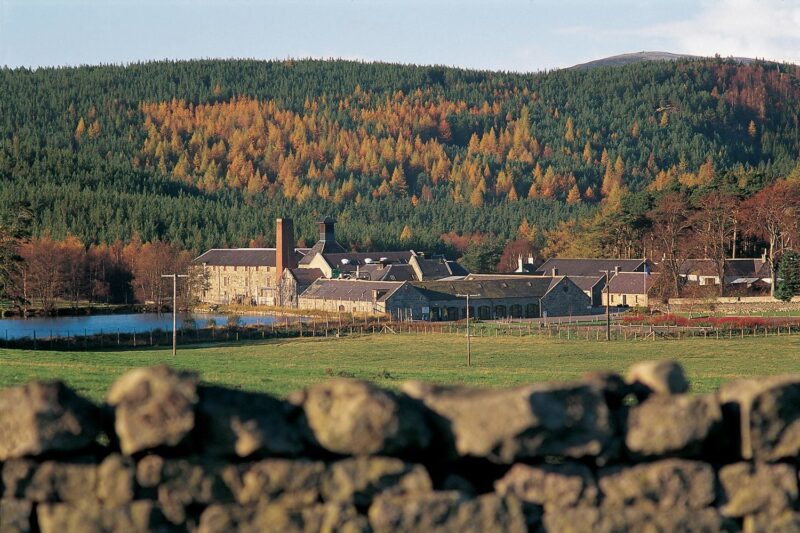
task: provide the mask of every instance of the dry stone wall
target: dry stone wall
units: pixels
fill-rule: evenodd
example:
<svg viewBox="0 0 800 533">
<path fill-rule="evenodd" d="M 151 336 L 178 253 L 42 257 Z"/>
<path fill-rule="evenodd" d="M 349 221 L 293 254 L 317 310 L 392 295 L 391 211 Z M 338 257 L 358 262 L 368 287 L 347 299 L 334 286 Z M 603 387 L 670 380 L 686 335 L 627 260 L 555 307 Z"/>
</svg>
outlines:
<svg viewBox="0 0 800 533">
<path fill-rule="evenodd" d="M 105 405 L 96 406 L 59 382 L 37 382 L 0 391 L 0 530 L 4 532 L 195 531 L 199 532 L 424 531 L 800 531 L 798 504 L 798 457 L 800 450 L 800 377 L 777 377 L 728 383 L 716 394 L 691 395 L 681 367 L 668 361 L 635 365 L 625 378 L 613 373 L 590 373 L 578 382 L 528 385 L 509 389 L 483 389 L 408 383 L 395 393 L 358 380 L 334 380 L 315 385 L 283 399 L 203 384 L 195 374 L 162 366 L 132 370 L 112 384 Z"/>
</svg>

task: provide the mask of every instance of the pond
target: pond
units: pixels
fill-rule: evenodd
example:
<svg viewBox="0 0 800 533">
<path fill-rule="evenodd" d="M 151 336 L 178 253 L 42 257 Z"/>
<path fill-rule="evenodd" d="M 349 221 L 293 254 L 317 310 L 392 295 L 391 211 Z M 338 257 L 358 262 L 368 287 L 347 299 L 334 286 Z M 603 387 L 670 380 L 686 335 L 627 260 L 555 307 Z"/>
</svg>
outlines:
<svg viewBox="0 0 800 533">
<path fill-rule="evenodd" d="M 0 338 L 8 340 L 28 337 L 45 338 L 90 335 L 103 333 L 107 334 L 122 333 L 143 333 L 158 329 L 172 331 L 172 315 L 168 313 L 133 313 L 130 314 L 73 316 L 55 317 L 13 318 L 0 319 Z M 196 313 L 183 313 L 178 315 L 178 328 L 180 329 L 184 321 L 193 319 L 195 325 L 200 328 L 207 327 L 210 320 L 214 320 L 219 327 L 228 323 L 228 315 Z M 259 315 L 239 315 L 239 325 L 268 324 L 274 322 L 274 317 Z"/>
</svg>

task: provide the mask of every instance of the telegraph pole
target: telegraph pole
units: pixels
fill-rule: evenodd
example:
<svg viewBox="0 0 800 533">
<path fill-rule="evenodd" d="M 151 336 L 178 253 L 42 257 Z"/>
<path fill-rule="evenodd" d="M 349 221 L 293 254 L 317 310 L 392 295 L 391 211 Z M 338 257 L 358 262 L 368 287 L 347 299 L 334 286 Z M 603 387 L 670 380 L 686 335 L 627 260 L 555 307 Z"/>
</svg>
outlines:
<svg viewBox="0 0 800 533">
<path fill-rule="evenodd" d="M 167 275 L 162 275 L 161 278 L 172 278 L 173 282 L 173 298 L 172 313 L 173 317 L 172 332 L 172 356 L 176 357 L 177 341 L 177 278 L 188 278 L 188 275 L 169 274 Z"/>
<path fill-rule="evenodd" d="M 606 316 L 606 341 L 610 341 L 611 334 L 610 315 L 610 297 L 609 274 L 610 270 L 601 270 L 605 275 L 605 280 L 606 300 L 605 304 Z"/>
<path fill-rule="evenodd" d="M 478 294 L 456 294 L 457 297 L 466 297 L 466 325 L 467 347 L 467 367 L 471 366 L 471 347 L 470 324 L 470 297 L 476 297 L 481 296 Z"/>
</svg>

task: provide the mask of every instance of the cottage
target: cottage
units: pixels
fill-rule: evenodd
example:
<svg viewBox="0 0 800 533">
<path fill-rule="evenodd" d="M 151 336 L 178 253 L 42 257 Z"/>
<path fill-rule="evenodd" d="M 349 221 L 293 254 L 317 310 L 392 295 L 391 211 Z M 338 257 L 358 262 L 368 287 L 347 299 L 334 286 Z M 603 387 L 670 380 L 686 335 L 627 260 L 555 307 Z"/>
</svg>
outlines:
<svg viewBox="0 0 800 533">
<path fill-rule="evenodd" d="M 602 294 L 605 284 L 605 275 L 598 276 L 566 276 L 574 283 L 590 298 L 591 306 L 598 307 L 603 305 Z M 533 274 L 515 272 L 510 274 L 470 274 L 463 278 L 469 281 L 476 280 L 507 279 L 530 279 L 533 277 L 542 277 L 552 279 L 552 276 L 537 276 Z"/>
<path fill-rule="evenodd" d="M 766 256 L 759 258 L 729 258 L 725 260 L 723 280 L 727 288 L 740 292 L 748 292 L 753 293 L 768 292 L 771 284 L 771 270 Z M 710 259 L 688 259 L 682 264 L 679 273 L 686 282 L 703 286 L 720 284 L 720 276 L 715 262 Z"/>
<path fill-rule="evenodd" d="M 621 307 L 630 306 L 636 306 L 647 307 L 650 303 L 650 293 L 654 283 L 654 275 L 643 272 L 619 272 L 610 279 L 608 285 L 608 290 L 603 292 L 603 306 L 608 298 L 608 305 Z"/>
</svg>

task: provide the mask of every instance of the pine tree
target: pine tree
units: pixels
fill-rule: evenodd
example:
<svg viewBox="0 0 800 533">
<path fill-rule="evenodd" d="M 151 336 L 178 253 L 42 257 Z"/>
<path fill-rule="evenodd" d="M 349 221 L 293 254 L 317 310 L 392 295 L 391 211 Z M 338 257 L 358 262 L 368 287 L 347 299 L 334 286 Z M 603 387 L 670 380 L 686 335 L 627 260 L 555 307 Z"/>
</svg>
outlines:
<svg viewBox="0 0 800 533">
<path fill-rule="evenodd" d="M 777 274 L 778 282 L 774 294 L 775 298 L 788 302 L 794 296 L 800 295 L 800 254 L 793 251 L 786 251 L 779 262 Z"/>
</svg>

